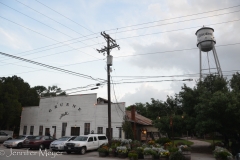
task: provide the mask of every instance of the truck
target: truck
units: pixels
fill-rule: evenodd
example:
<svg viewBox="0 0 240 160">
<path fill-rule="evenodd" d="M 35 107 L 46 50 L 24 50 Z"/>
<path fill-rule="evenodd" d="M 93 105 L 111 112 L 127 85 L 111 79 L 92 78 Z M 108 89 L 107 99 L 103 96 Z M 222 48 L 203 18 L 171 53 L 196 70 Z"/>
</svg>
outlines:
<svg viewBox="0 0 240 160">
<path fill-rule="evenodd" d="M 109 143 L 108 142 L 108 138 L 103 134 L 90 134 L 86 135 L 82 135 L 78 136 L 73 140 L 69 141 L 70 142 L 65 143 L 64 149 L 69 155 L 72 152 L 83 154 L 84 154 L 89 150 L 93 150 L 97 149 L 103 144 Z"/>
</svg>

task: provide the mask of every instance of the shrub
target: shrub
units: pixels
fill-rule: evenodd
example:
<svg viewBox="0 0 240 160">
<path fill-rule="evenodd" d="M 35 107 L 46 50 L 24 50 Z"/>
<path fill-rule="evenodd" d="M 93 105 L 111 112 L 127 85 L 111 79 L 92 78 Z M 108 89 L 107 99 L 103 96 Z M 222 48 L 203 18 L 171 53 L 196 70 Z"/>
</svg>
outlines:
<svg viewBox="0 0 240 160">
<path fill-rule="evenodd" d="M 145 155 L 151 155 L 156 156 L 157 154 L 158 153 L 151 148 L 144 148 L 143 153 Z"/>
<path fill-rule="evenodd" d="M 161 150 L 160 148 L 158 152 L 160 157 L 169 157 L 170 153 L 168 150 L 165 150 L 161 148 Z"/>
<path fill-rule="evenodd" d="M 181 151 L 191 151 L 191 147 L 190 147 L 186 145 L 180 145 L 179 148 Z"/>
<path fill-rule="evenodd" d="M 171 147 L 167 149 L 170 151 L 168 152 L 172 153 L 177 152 L 179 149 L 176 147 Z"/>
<path fill-rule="evenodd" d="M 227 149 L 217 146 L 216 146 L 215 150 L 213 152 L 215 158 L 221 158 L 223 160 L 228 160 L 232 159 L 233 156 L 232 155 Z"/>
<path fill-rule="evenodd" d="M 172 141 L 168 138 L 161 138 L 157 140 L 156 139 L 156 143 L 158 143 L 162 145 L 164 145 L 164 144 Z"/>
<path fill-rule="evenodd" d="M 126 146 L 120 146 L 116 148 L 116 152 L 119 154 L 125 154 L 129 151 L 128 150 Z"/>
<path fill-rule="evenodd" d="M 108 152 L 109 148 L 107 145 L 101 145 L 98 150 L 98 152 Z"/>
<path fill-rule="evenodd" d="M 138 153 L 137 155 L 136 151 L 131 151 L 128 153 L 128 157 L 132 159 L 137 160 L 138 158 Z"/>
<path fill-rule="evenodd" d="M 183 154 L 181 154 L 183 153 L 178 151 L 173 153 L 172 153 L 169 158 L 169 160 L 185 160 L 185 158 Z"/>
</svg>

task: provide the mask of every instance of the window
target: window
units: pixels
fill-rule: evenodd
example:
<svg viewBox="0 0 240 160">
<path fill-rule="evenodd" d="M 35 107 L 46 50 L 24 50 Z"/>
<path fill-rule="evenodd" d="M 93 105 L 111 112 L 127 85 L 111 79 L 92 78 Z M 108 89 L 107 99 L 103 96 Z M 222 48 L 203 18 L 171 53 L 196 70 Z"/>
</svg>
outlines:
<svg viewBox="0 0 240 160">
<path fill-rule="evenodd" d="M 45 136 L 50 136 L 50 128 L 45 128 Z"/>
<path fill-rule="evenodd" d="M 26 135 L 27 131 L 27 126 L 24 126 L 23 131 L 23 135 Z"/>
<path fill-rule="evenodd" d="M 92 142 L 93 141 L 93 137 L 89 137 L 88 142 Z"/>
<path fill-rule="evenodd" d="M 90 123 L 85 123 L 84 128 L 84 135 L 86 135 L 90 134 Z"/>
<path fill-rule="evenodd" d="M 106 140 L 107 139 L 106 136 L 98 136 L 98 139 L 101 140 Z"/>
<path fill-rule="evenodd" d="M 80 127 L 71 127 L 71 136 L 79 136 L 80 134 Z"/>
<path fill-rule="evenodd" d="M 103 134 L 103 127 L 98 127 L 97 130 L 97 134 Z"/>
<path fill-rule="evenodd" d="M 65 136 L 66 135 L 66 131 L 67 123 L 62 123 L 62 136 Z"/>
<path fill-rule="evenodd" d="M 33 135 L 34 130 L 34 126 L 30 126 L 30 135 Z"/>
<path fill-rule="evenodd" d="M 40 136 L 43 135 L 43 126 L 39 126 L 39 134 Z"/>
<path fill-rule="evenodd" d="M 97 139 L 98 138 L 94 137 L 94 141 L 97 141 Z"/>
<path fill-rule="evenodd" d="M 119 129 L 119 138 L 122 138 L 122 128 L 120 127 L 115 127 Z"/>
</svg>

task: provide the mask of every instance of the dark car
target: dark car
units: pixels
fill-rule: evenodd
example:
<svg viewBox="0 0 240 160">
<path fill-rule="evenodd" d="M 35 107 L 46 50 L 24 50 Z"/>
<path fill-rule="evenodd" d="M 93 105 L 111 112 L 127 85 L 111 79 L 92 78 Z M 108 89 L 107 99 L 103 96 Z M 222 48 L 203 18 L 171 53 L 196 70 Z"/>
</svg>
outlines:
<svg viewBox="0 0 240 160">
<path fill-rule="evenodd" d="M 34 148 L 38 149 L 42 149 L 49 148 L 50 143 L 55 140 L 52 136 L 37 136 L 36 138 L 28 140 L 23 141 L 23 145 L 21 145 L 25 148 L 36 149 Z"/>
</svg>

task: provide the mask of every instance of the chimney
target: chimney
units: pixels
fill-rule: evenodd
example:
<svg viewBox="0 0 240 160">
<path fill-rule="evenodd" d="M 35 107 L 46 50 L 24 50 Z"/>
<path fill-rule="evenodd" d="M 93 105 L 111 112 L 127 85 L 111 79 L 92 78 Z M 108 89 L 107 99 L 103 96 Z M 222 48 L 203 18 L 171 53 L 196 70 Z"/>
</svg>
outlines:
<svg viewBox="0 0 240 160">
<path fill-rule="evenodd" d="M 135 112 L 135 107 L 133 104 L 131 107 L 131 119 L 133 122 L 133 126 L 132 126 L 134 138 L 135 141 L 137 139 L 136 126 L 136 119 L 135 115 L 136 111 Z"/>
<path fill-rule="evenodd" d="M 133 104 L 131 107 L 131 120 L 135 122 L 135 118 L 136 120 L 135 115 L 136 111 L 135 110 L 135 106 Z"/>
</svg>

